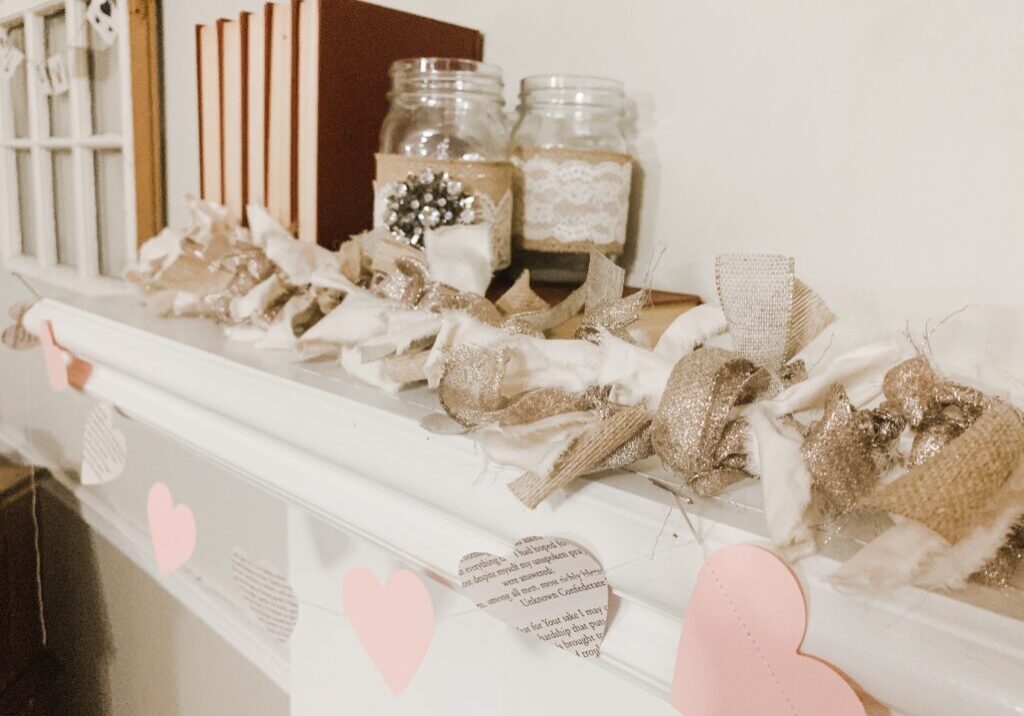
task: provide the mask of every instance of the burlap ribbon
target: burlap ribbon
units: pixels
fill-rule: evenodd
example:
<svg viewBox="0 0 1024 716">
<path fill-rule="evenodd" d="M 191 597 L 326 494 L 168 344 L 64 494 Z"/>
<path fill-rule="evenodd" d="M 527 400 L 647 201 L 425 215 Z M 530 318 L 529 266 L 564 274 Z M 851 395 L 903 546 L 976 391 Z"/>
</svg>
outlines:
<svg viewBox="0 0 1024 716">
<path fill-rule="evenodd" d="M 834 321 L 835 317 L 821 298 L 795 276 L 793 258 L 776 255 L 722 255 L 716 259 L 716 282 L 720 301 L 727 320 L 736 351 L 755 364 L 770 371 L 777 388 L 782 387 L 780 375 L 786 363 Z"/>
<path fill-rule="evenodd" d="M 554 492 L 579 477 L 601 470 L 623 467 L 649 455 L 651 451 L 651 414 L 642 403 L 617 409 L 609 416 L 605 418 L 592 430 L 573 441 L 557 460 L 550 474 L 544 477 L 527 473 L 509 484 L 510 490 L 526 507 L 533 509 Z"/>
<path fill-rule="evenodd" d="M 944 379 L 935 373 L 926 358 L 919 356 L 900 364 L 889 371 L 883 380 L 883 391 L 888 405 L 905 417 L 909 425 L 916 430 L 909 460 L 911 466 L 919 465 L 936 455 L 951 441 L 965 431 L 982 413 L 986 405 L 985 396 L 979 391 Z"/>
<path fill-rule="evenodd" d="M 819 510 L 829 520 L 860 506 L 883 510 L 924 524 L 954 545 L 977 529 L 991 523 L 1010 501 L 1003 493 L 1008 479 L 1024 458 L 1024 416 L 1010 404 L 939 376 L 922 355 L 899 364 L 887 372 L 882 383 L 885 402 L 877 409 L 854 410 L 841 386 L 835 385 L 828 396 L 823 417 L 810 425 L 801 448 Z M 993 584 L 1006 579 L 1024 552 L 1017 532 L 977 576 Z M 912 469 L 891 483 L 876 487 L 882 472 L 902 461 L 892 450 L 896 440 L 908 425 L 915 431 L 907 463 Z"/>
<path fill-rule="evenodd" d="M 1024 456 L 1024 418 L 1018 410 L 1002 400 L 993 399 L 973 424 L 936 454 L 895 481 L 875 491 L 864 500 L 865 505 L 895 513 L 922 523 L 954 544 L 961 540 L 977 525 L 984 522 L 984 516 L 999 505 L 999 493 L 1010 474 L 1019 464 Z"/>
<path fill-rule="evenodd" d="M 776 390 L 807 376 L 802 362 L 786 363 L 835 318 L 818 296 L 793 276 L 793 260 L 772 256 L 720 257 L 718 271 L 720 297 L 738 352 L 706 347 L 683 357 L 672 371 L 656 415 L 640 405 L 602 418 L 592 433 L 573 442 L 559 459 L 555 470 L 546 478 L 528 474 L 511 484 L 512 491 L 529 507 L 533 507 L 571 479 L 610 467 L 618 455 L 640 459 L 655 452 L 673 472 L 698 494 L 712 497 L 739 480 L 752 476 L 748 469 L 746 420 L 735 415 L 737 409 L 753 401 L 776 385 Z M 612 307 L 595 297 L 587 297 L 587 310 L 603 330 L 621 334 L 641 308 L 640 302 L 628 306 L 629 299 L 617 299 Z M 592 332 L 586 312 L 579 336 Z"/>
</svg>

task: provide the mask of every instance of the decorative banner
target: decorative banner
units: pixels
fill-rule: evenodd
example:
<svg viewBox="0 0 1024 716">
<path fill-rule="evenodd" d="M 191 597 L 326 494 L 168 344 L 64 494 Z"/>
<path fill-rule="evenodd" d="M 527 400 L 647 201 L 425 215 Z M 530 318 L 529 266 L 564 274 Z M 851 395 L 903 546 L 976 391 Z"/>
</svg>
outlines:
<svg viewBox="0 0 1024 716">
<path fill-rule="evenodd" d="M 70 87 L 67 69 L 62 55 L 54 55 L 49 58 L 46 63 L 46 70 L 49 80 L 51 93 L 54 95 L 61 95 L 69 91 Z"/>
<path fill-rule="evenodd" d="M 263 626 L 278 640 L 283 643 L 289 640 L 296 626 L 298 615 L 298 602 L 294 591 L 286 577 L 281 574 L 271 564 L 254 562 L 241 549 L 236 547 L 232 554 L 232 575 L 242 594 L 244 600 Z"/>
<path fill-rule="evenodd" d="M 524 633 L 585 658 L 597 658 L 607 623 L 609 593 L 606 575 L 600 563 L 580 546 L 563 539 L 548 537 L 526 537 L 515 544 L 513 562 L 488 553 L 474 553 L 461 558 L 458 571 L 463 590 L 480 608 Z"/>
<path fill-rule="evenodd" d="M 91 0 L 86 13 L 86 19 L 106 46 L 111 47 L 117 39 L 117 26 L 113 14 L 113 0 Z"/>
<path fill-rule="evenodd" d="M 0 42 L 0 74 L 7 80 L 12 79 L 18 68 L 24 60 L 24 53 L 10 43 L 7 38 L 3 38 Z"/>
<path fill-rule="evenodd" d="M 110 403 L 100 403 L 91 410 L 86 421 L 83 438 L 83 456 L 80 474 L 81 484 L 91 486 L 103 484 L 114 480 L 122 474 L 126 464 L 127 446 L 124 434 L 113 426 L 114 408 Z"/>
<path fill-rule="evenodd" d="M 426 654 L 433 637 L 435 621 L 433 604 L 424 584 L 415 573 L 403 570 L 392 573 L 386 587 L 382 586 L 374 574 L 366 567 L 356 567 L 345 575 L 343 587 L 343 605 L 352 627 L 371 660 L 393 693 L 398 697 L 412 680 Z"/>
<path fill-rule="evenodd" d="M 147 502 L 147 511 L 150 530 L 159 572 L 163 576 L 170 575 L 186 563 L 191 557 L 196 545 L 196 525 L 192 511 L 187 505 L 182 504 L 175 506 L 171 492 L 165 483 L 155 483 L 150 489 Z"/>
<path fill-rule="evenodd" d="M 865 709 L 850 685 L 828 664 L 799 652 L 807 624 L 806 606 L 800 584 L 784 562 L 768 551 L 744 544 L 718 550 L 705 561 L 686 612 L 679 644 L 670 704 L 686 716 L 815 716 L 865 716 Z"/>
<path fill-rule="evenodd" d="M 48 70 L 45 63 L 37 63 L 31 60 L 29 65 L 35 75 L 36 79 L 40 86 L 41 91 L 44 96 L 50 96 L 54 94 L 52 83 L 51 83 Z"/>
<path fill-rule="evenodd" d="M 14 350 L 24 350 L 34 348 L 40 344 L 40 340 L 23 326 L 23 317 L 34 304 L 34 301 L 26 301 L 13 304 L 9 310 L 9 316 L 13 320 L 13 324 L 4 329 L 1 340 L 4 345 Z"/>
<path fill-rule="evenodd" d="M 39 338 L 43 351 L 44 362 L 51 388 L 55 391 L 62 391 L 70 386 L 81 390 L 91 375 L 92 365 L 66 352 L 55 343 L 51 321 L 42 321 Z"/>
<path fill-rule="evenodd" d="M 51 389 L 55 391 L 61 391 L 67 389 L 69 385 L 68 370 L 64 352 L 55 342 L 51 321 L 45 321 L 41 322 L 40 337 L 44 360 Z"/>
</svg>

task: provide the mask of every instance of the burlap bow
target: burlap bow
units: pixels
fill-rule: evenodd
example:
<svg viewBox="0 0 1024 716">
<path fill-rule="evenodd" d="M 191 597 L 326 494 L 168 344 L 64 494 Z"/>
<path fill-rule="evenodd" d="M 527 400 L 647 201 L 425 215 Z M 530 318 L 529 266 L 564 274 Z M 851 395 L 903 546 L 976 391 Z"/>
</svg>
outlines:
<svg viewBox="0 0 1024 716">
<path fill-rule="evenodd" d="M 793 260 L 774 256 L 736 256 L 719 258 L 717 271 L 720 296 L 737 352 L 705 347 L 683 357 L 673 369 L 656 414 L 641 405 L 622 408 L 603 418 L 594 431 L 572 441 L 548 476 L 524 475 L 509 486 L 523 503 L 531 508 L 576 477 L 628 463 L 655 453 L 696 493 L 711 497 L 741 479 L 749 477 L 746 448 L 748 425 L 736 412 L 774 387 L 780 388 L 806 376 L 802 364 L 786 363 L 835 318 L 815 293 L 793 277 Z"/>
</svg>

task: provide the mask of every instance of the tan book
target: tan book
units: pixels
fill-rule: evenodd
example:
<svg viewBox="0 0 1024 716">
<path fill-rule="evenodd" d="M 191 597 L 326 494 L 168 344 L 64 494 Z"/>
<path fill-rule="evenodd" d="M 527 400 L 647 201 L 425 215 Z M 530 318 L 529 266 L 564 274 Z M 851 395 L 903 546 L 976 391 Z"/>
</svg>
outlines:
<svg viewBox="0 0 1024 716">
<path fill-rule="evenodd" d="M 293 231 L 297 217 L 296 207 L 298 192 L 298 145 L 296 133 L 296 118 L 298 106 L 298 77 L 297 64 L 298 42 L 298 1 L 273 4 L 271 15 L 268 106 L 267 181 L 267 209 L 286 228 Z"/>
<path fill-rule="evenodd" d="M 248 16 L 248 84 L 247 138 L 248 142 L 246 174 L 247 202 L 266 206 L 266 181 L 267 103 L 268 50 L 268 17 L 271 10 L 269 5 Z"/>
<path fill-rule="evenodd" d="M 222 90 L 220 66 L 221 62 L 221 41 L 219 24 L 197 26 L 197 56 L 200 139 L 200 168 L 201 196 L 211 202 L 224 203 L 223 169 L 222 120 L 221 116 Z"/>
<path fill-rule="evenodd" d="M 247 130 L 248 97 L 247 92 L 248 70 L 248 15 L 244 14 L 237 20 L 220 20 L 222 42 L 221 69 L 223 88 L 222 92 L 224 184 L 224 203 L 237 221 L 242 222 L 245 217 L 246 194 Z"/>
</svg>

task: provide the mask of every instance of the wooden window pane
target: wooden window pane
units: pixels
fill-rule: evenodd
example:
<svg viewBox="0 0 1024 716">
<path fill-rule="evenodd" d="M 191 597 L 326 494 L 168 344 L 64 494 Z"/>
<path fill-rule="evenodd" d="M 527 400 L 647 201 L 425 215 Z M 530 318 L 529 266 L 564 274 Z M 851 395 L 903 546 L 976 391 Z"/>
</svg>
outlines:
<svg viewBox="0 0 1024 716">
<path fill-rule="evenodd" d="M 125 194 L 123 154 L 116 150 L 95 151 L 94 158 L 96 179 L 97 231 L 99 246 L 99 261 L 100 273 L 106 276 L 118 277 L 122 276 L 127 264 L 127 248 L 125 232 L 125 213 L 124 200 Z"/>
<path fill-rule="evenodd" d="M 67 49 L 66 20 L 65 12 L 61 10 L 44 17 L 44 33 L 45 55 L 46 60 L 56 55 L 64 55 L 65 66 L 68 62 L 66 54 Z M 69 94 L 66 92 L 59 95 L 52 95 L 47 98 L 50 115 L 50 137 L 69 137 L 71 133 L 71 111 Z"/>
<path fill-rule="evenodd" d="M 13 117 L 13 129 L 15 138 L 27 138 L 29 134 L 29 119 L 27 85 L 27 63 L 23 61 L 16 71 L 9 84 L 10 99 Z M 12 44 L 24 53 L 25 49 L 25 39 L 24 24 L 19 24 L 8 29 L 8 37 Z"/>
<path fill-rule="evenodd" d="M 90 28 L 89 76 L 92 93 L 92 117 L 94 134 L 119 134 L 121 130 L 121 87 L 119 54 L 117 42 L 109 48 L 104 45 L 102 40 L 96 37 L 94 29 Z"/>
<path fill-rule="evenodd" d="M 31 151 L 27 150 L 18 150 L 16 154 L 17 177 L 21 239 L 21 251 L 23 255 L 37 257 L 37 241 L 35 221 L 33 165 Z"/>
<path fill-rule="evenodd" d="M 74 171 L 71 151 L 52 151 L 52 167 L 53 173 L 55 226 L 57 245 L 57 262 L 61 265 L 74 267 L 78 265 L 75 224 L 74 185 Z"/>
</svg>

